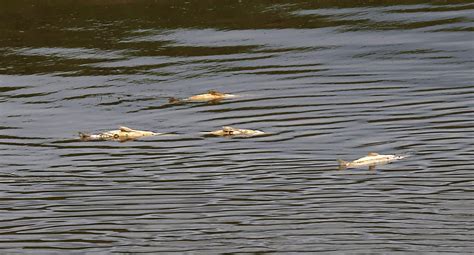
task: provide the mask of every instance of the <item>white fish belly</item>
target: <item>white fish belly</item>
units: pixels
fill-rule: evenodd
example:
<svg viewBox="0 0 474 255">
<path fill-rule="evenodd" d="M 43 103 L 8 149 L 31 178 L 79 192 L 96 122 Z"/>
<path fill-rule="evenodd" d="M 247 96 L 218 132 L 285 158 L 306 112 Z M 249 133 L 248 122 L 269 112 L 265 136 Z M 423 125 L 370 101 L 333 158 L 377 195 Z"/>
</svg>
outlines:
<svg viewBox="0 0 474 255">
<path fill-rule="evenodd" d="M 366 166 L 389 163 L 398 159 L 400 159 L 403 157 L 391 155 L 378 155 L 376 156 L 368 156 L 354 161 L 349 164 L 350 166 L 357 167 L 362 166 Z"/>
</svg>

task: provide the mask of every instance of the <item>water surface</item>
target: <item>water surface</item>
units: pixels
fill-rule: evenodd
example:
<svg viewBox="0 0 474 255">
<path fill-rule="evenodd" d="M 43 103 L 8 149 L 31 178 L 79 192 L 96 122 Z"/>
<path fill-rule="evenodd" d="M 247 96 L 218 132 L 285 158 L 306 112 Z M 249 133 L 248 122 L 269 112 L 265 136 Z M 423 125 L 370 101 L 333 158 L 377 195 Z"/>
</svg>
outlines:
<svg viewBox="0 0 474 255">
<path fill-rule="evenodd" d="M 473 4 L 468 1 L 298 1 L 45 1 L 0 2 L 0 184 L 2 204 L 0 210 L 0 247 L 4 253 L 53 253 L 188 252 L 195 254 L 246 252 L 250 253 L 373 252 L 470 253 L 474 248 L 474 174 L 473 169 L 474 143 Z M 77 140 L 77 131 L 100 132 L 120 126 L 176 134 L 127 142 L 81 142 Z M 336 159 L 354 160 L 373 151 L 386 154 L 413 152 L 413 157 L 372 170 L 364 169 L 339 170 Z M 237 94 L 241 97 L 213 104 L 201 103 L 167 106 L 168 97 L 185 98 L 211 89 Z M 208 138 L 199 133 L 216 129 L 226 126 L 263 130 L 271 135 L 251 138 Z"/>
</svg>

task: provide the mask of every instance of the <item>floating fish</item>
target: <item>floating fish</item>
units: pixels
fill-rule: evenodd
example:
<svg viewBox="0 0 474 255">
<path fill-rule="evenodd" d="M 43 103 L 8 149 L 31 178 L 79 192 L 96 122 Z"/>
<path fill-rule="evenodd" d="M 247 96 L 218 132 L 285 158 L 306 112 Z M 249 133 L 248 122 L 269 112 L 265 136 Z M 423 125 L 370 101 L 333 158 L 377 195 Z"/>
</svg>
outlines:
<svg viewBox="0 0 474 255">
<path fill-rule="evenodd" d="M 383 155 L 373 152 L 371 152 L 366 156 L 356 160 L 349 162 L 342 160 L 338 160 L 340 169 L 353 168 L 359 168 L 366 167 L 368 166 L 370 170 L 376 169 L 375 168 L 375 166 L 380 165 L 391 163 L 391 162 L 405 158 L 407 156 L 401 155 Z"/>
<path fill-rule="evenodd" d="M 216 102 L 224 99 L 235 98 L 236 96 L 237 95 L 223 93 L 213 90 L 209 90 L 207 93 L 203 94 L 195 95 L 187 98 L 181 99 L 175 98 L 173 97 L 169 98 L 169 103 L 174 104 L 176 104 L 188 102 Z"/>
<path fill-rule="evenodd" d="M 240 129 L 227 126 L 226 126 L 222 128 L 222 129 L 210 132 L 208 132 L 204 133 L 208 135 L 219 136 L 238 136 L 247 137 L 254 136 L 262 135 L 266 134 L 263 131 L 246 129 Z"/>
<path fill-rule="evenodd" d="M 154 136 L 162 134 L 149 131 L 136 130 L 126 127 L 122 126 L 117 130 L 113 130 L 97 134 L 88 134 L 79 132 L 80 139 L 84 141 L 105 141 L 109 140 L 116 141 L 121 141 L 121 142 L 125 141 L 132 140 L 142 137 L 149 136 Z"/>
</svg>

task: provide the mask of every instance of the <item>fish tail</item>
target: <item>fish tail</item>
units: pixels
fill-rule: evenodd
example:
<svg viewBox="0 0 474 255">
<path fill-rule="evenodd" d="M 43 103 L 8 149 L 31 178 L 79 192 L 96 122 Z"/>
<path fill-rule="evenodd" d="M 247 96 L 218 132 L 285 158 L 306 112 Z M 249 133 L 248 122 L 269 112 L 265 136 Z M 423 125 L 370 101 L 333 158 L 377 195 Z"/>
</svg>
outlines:
<svg viewBox="0 0 474 255">
<path fill-rule="evenodd" d="M 79 134 L 80 139 L 87 139 L 91 137 L 91 136 L 92 135 L 88 134 L 82 132 L 78 132 Z"/>
<path fill-rule="evenodd" d="M 409 151 L 404 151 L 398 154 L 395 155 L 400 159 L 406 158 L 409 157 L 416 155 L 417 152 L 413 150 L 407 150 Z"/>
<path fill-rule="evenodd" d="M 347 168 L 348 162 L 340 159 L 337 160 L 339 164 L 339 169 L 342 170 L 343 170 Z"/>
<path fill-rule="evenodd" d="M 408 150 L 403 152 L 402 151 L 402 155 L 408 156 L 412 156 L 418 153 L 414 150 Z"/>
<path fill-rule="evenodd" d="M 170 97 L 168 100 L 169 103 L 172 104 L 181 103 L 182 101 L 183 100 L 174 97 Z"/>
</svg>

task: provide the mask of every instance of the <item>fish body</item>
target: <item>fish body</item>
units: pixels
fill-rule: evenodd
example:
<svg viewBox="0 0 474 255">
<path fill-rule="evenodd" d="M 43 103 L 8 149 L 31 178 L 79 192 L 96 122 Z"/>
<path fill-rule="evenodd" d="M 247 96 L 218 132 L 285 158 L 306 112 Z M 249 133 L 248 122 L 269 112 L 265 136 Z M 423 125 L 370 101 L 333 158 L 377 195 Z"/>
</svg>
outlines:
<svg viewBox="0 0 474 255">
<path fill-rule="evenodd" d="M 213 90 L 209 90 L 207 93 L 203 94 L 196 95 L 183 99 L 173 98 L 173 97 L 169 99 L 169 103 L 175 103 L 194 102 L 206 102 L 217 101 L 225 99 L 235 98 L 236 96 L 237 95 L 223 93 Z"/>
<path fill-rule="evenodd" d="M 381 165 L 391 163 L 391 162 L 405 158 L 407 156 L 401 155 L 382 155 L 377 153 L 371 152 L 373 153 L 370 153 L 366 156 L 350 162 L 345 161 L 341 160 L 338 160 L 340 169 L 353 168 L 369 167 L 369 169 L 374 169 L 376 165 Z"/>
<path fill-rule="evenodd" d="M 206 134 L 216 136 L 242 136 L 247 137 L 254 136 L 262 135 L 266 134 L 263 131 L 246 129 L 240 129 L 226 126 L 219 130 L 214 131 L 206 133 Z"/>
<path fill-rule="evenodd" d="M 97 134 L 91 134 L 79 133 L 80 139 L 84 141 L 103 141 L 107 140 L 120 141 L 124 141 L 133 140 L 141 137 L 150 136 L 160 135 L 160 133 L 156 133 L 151 131 L 146 131 L 136 130 L 126 127 L 122 126 L 117 130 L 113 130 Z"/>
</svg>

